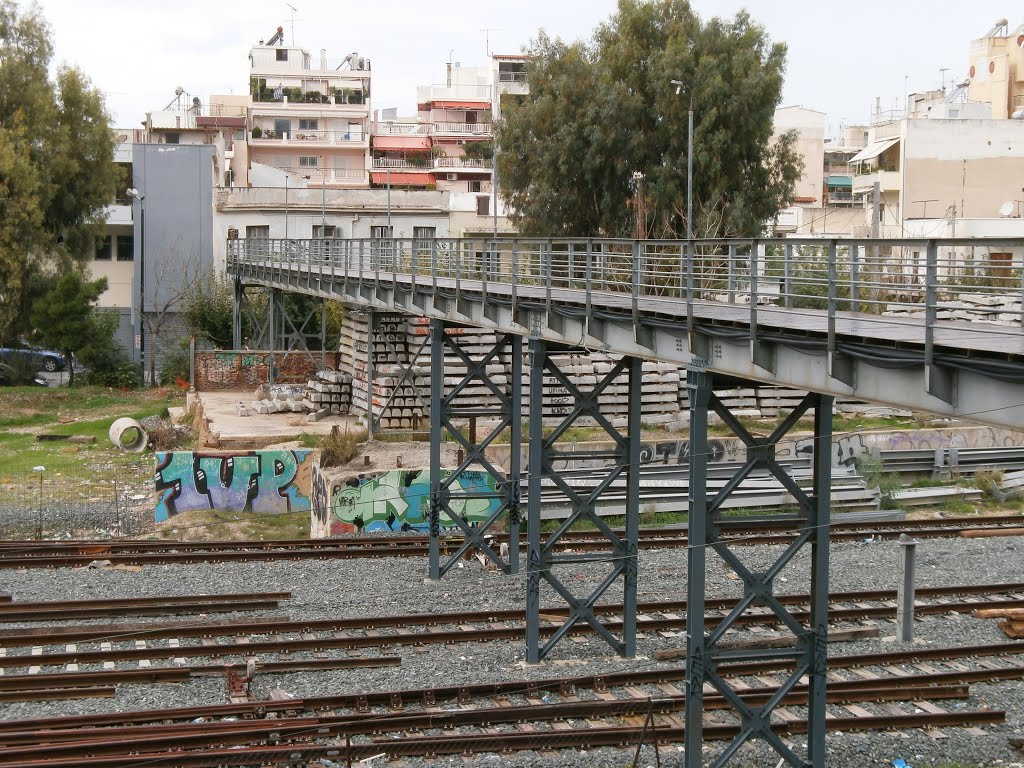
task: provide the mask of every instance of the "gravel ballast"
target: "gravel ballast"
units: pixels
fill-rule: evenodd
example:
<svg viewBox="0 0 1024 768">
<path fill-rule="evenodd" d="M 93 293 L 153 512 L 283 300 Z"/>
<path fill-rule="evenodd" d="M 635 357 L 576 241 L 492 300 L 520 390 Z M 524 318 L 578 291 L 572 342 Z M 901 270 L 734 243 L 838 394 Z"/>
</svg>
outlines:
<svg viewBox="0 0 1024 768">
<path fill-rule="evenodd" d="M 425 558 L 318 561 L 284 561 L 190 565 L 147 566 L 140 572 L 77 569 L 0 571 L 0 592 L 19 600 L 53 600 L 289 590 L 295 595 L 274 613 L 286 613 L 295 620 L 498 609 L 522 609 L 525 604 L 525 574 L 506 576 L 484 569 L 473 559 L 438 582 L 428 580 Z M 525 665 L 525 641 L 366 649 L 365 655 L 400 655 L 402 666 L 257 676 L 254 688 L 261 696 L 278 687 L 296 696 L 307 696 L 636 670 L 664 664 L 653 659 L 655 650 L 682 647 L 684 639 L 644 633 L 639 639 L 637 659 L 619 659 L 595 636 L 563 640 L 545 664 Z M 829 768 L 887 766 L 900 757 L 916 768 L 958 762 L 968 766 L 1024 763 L 1007 738 L 1024 733 L 1024 681 L 972 686 L 970 702 L 946 701 L 948 710 L 990 708 L 1007 710 L 1006 724 L 983 727 L 984 736 L 959 728 L 942 728 L 941 737 L 917 731 L 829 734 Z M 966 539 L 950 538 L 925 540 L 918 545 L 917 580 L 918 587 L 1020 581 L 1024 538 Z M 198 677 L 185 684 L 120 686 L 115 699 L 0 704 L 0 720 L 100 712 L 191 706 L 226 702 L 222 677 Z M 895 589 L 899 576 L 900 546 L 894 541 L 832 545 L 831 590 Z M 937 647 L 1008 642 L 994 622 L 961 613 L 923 617 L 916 625 L 915 647 Z M 625 766 L 632 758 L 619 748 L 586 752 L 440 758 L 431 761 L 403 760 L 403 765 Z M 660 600 L 685 598 L 686 558 L 684 550 L 640 550 L 639 600 Z M 607 562 L 561 566 L 557 574 L 576 595 L 587 594 L 608 572 Z M 882 621 L 881 638 L 830 646 L 832 656 L 908 649 L 894 640 L 895 623 Z M 776 593 L 806 593 L 808 585 L 810 551 L 803 551 L 776 581 Z M 708 595 L 739 595 L 742 583 L 725 578 L 727 568 L 709 551 Z M 743 748 L 730 766 L 775 766 L 779 759 L 762 745 Z M 753 571 L 764 570 L 783 547 L 739 548 L 741 558 Z M 662 765 L 682 766 L 684 757 L 676 747 L 661 749 Z M 644 748 L 639 766 L 654 765 L 654 750 Z M 542 600 L 545 605 L 558 605 L 549 589 Z M 606 598 L 617 603 L 622 597 L 620 586 Z M 237 614 L 237 618 L 256 618 L 259 614 Z M 207 617 L 228 621 L 232 614 Z M 802 750 L 801 737 L 791 739 Z M 709 755 L 721 747 L 709 744 Z"/>
</svg>

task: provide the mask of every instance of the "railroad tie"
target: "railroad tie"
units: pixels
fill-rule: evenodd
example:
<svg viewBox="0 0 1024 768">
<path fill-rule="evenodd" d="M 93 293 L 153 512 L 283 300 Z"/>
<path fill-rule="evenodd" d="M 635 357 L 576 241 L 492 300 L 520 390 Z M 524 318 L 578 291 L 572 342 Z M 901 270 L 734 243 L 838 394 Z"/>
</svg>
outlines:
<svg viewBox="0 0 1024 768">
<path fill-rule="evenodd" d="M 72 662 L 66 665 L 66 671 L 71 672 L 75 672 L 79 671 L 79 664 Z M 71 653 L 77 652 L 77 648 L 76 644 L 67 644 L 65 647 L 66 652 Z"/>
</svg>

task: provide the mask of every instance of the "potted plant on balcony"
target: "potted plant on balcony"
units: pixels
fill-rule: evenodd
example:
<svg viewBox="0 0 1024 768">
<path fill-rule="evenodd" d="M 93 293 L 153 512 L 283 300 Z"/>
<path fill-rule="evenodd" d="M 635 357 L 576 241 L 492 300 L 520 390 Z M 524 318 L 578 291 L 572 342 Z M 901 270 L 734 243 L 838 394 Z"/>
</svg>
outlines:
<svg viewBox="0 0 1024 768">
<path fill-rule="evenodd" d="M 263 135 L 263 131 L 261 127 L 257 125 L 254 125 L 251 131 L 251 137 L 254 139 L 260 139 Z"/>
</svg>

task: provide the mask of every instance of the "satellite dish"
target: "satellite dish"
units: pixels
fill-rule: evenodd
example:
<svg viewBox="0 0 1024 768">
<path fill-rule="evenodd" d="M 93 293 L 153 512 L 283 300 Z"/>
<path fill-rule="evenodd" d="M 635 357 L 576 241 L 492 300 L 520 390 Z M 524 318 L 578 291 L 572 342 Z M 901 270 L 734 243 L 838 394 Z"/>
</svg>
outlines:
<svg viewBox="0 0 1024 768">
<path fill-rule="evenodd" d="M 1012 216 L 1016 207 L 1015 202 L 1011 200 L 1003 203 L 998 210 L 999 216 L 1005 218 Z"/>
</svg>

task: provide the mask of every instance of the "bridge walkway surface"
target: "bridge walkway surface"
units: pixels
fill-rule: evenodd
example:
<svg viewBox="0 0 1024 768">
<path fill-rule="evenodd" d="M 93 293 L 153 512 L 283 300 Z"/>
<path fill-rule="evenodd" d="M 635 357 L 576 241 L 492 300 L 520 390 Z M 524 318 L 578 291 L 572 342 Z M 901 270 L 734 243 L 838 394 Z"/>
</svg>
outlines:
<svg viewBox="0 0 1024 768">
<path fill-rule="evenodd" d="M 461 530 L 466 539 L 457 556 L 475 548 L 511 575 L 520 564 L 489 549 L 486 532 L 501 524 L 517 537 L 521 521 L 518 459 L 502 471 L 489 462 L 483 450 L 502 433 L 509 435 L 511 456 L 527 446 L 527 659 L 541 662 L 577 624 L 587 624 L 620 655 L 635 656 L 642 359 L 686 365 L 690 412 L 685 766 L 704 766 L 704 686 L 722 692 L 739 727 L 739 736 L 711 758 L 710 766 L 725 766 L 749 739 L 763 740 L 790 766 L 825 766 L 832 398 L 838 396 L 1024 430 L 1024 240 L 734 240 L 638 241 L 590 239 L 228 240 L 228 270 L 235 280 L 236 306 L 249 286 L 337 300 L 373 312 L 394 312 L 430 318 L 431 425 L 430 534 L 436 540 L 443 525 Z M 763 517 L 765 523 L 790 525 L 795 537 L 763 571 L 754 571 L 731 549 L 730 527 L 753 520 L 727 512 L 722 503 L 759 470 L 774 475 L 796 501 L 793 512 Z M 714 392 L 747 381 L 777 383 L 809 393 L 769 436 L 754 435 Z M 589 486 L 566 482 L 553 467 L 569 454 L 559 451 L 559 441 L 584 418 L 606 431 L 613 448 L 587 455 L 607 467 Z M 788 681 L 769 702 L 750 706 L 727 681 L 731 664 L 770 659 L 788 669 Z M 713 494 L 708 485 L 709 416 L 713 412 L 747 447 L 746 462 Z M 771 623 L 788 628 L 794 640 L 787 648 L 730 649 L 726 634 L 751 608 L 768 609 Z M 703 626 L 709 555 L 717 556 L 743 583 L 743 595 L 717 627 Z M 775 458 L 775 446 L 806 416 L 813 418 L 813 482 L 802 487 Z M 560 368 L 556 352 L 575 347 L 618 357 L 615 367 L 586 388 Z M 798 686 L 806 686 L 806 747 L 775 734 L 779 702 Z M 807 568 L 812 597 L 808 616 L 794 616 L 775 596 L 776 578 L 787 568 Z M 607 554 L 556 552 L 559 537 L 583 520 L 608 538 Z M 613 530 L 594 512 L 601 495 L 622 478 L 626 481 L 624 534 Z M 540 510 L 541 484 L 564 493 L 569 514 L 555 532 L 542 532 Z M 608 566 L 608 576 L 589 594 L 575 595 L 565 572 L 596 560 Z M 493 330 L 498 336 L 492 349 L 460 348 L 459 337 L 445 335 L 452 324 Z M 625 378 L 628 417 L 622 425 L 601 412 L 607 390 L 615 377 Z M 492 477 L 492 492 L 459 496 L 449 478 L 469 469 Z M 460 407 L 456 395 L 474 379 L 495 394 L 490 409 Z M 494 512 L 485 524 L 471 527 L 454 511 L 472 497 L 486 498 Z M 437 448 L 446 436 L 462 445 L 464 458 L 456 471 L 443 478 Z M 540 612 L 542 590 L 569 605 L 568 618 L 555 626 Z M 613 623 L 595 607 L 614 585 L 622 590 L 622 616 Z M 545 382 L 555 381 L 570 403 L 554 418 L 545 408 Z M 489 365 L 510 353 L 515 374 L 500 387 L 489 379 Z M 445 367 L 444 349 L 456 350 L 466 375 L 452 379 Z M 486 416 L 497 426 L 482 437 L 462 426 L 475 416 Z M 529 380 L 527 440 L 520 435 L 521 384 Z M 441 578 L 451 570 L 433 544 L 430 577 Z"/>
</svg>

